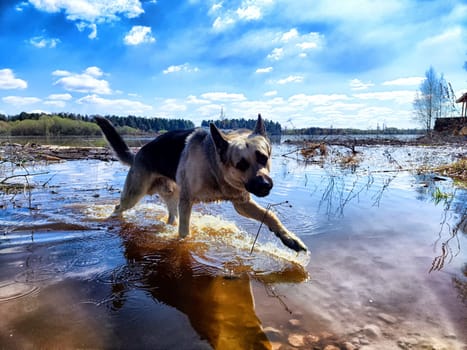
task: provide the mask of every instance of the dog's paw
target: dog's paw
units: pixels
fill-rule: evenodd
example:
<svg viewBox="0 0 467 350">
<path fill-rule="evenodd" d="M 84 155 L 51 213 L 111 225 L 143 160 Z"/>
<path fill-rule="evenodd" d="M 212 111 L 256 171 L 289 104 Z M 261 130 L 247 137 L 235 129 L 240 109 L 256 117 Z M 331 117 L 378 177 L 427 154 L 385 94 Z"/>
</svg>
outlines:
<svg viewBox="0 0 467 350">
<path fill-rule="evenodd" d="M 279 234 L 278 236 L 281 240 L 283 244 L 289 248 L 298 252 L 302 251 L 306 252 L 308 250 L 304 243 L 297 237 L 293 237 L 295 236 L 292 234 L 287 234 Z"/>
</svg>

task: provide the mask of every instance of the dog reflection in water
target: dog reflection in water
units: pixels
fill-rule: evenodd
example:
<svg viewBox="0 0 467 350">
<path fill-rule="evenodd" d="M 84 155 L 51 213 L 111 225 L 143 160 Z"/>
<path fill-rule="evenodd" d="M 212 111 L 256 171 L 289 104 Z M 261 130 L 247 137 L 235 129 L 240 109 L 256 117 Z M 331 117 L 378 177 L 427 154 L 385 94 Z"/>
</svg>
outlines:
<svg viewBox="0 0 467 350">
<path fill-rule="evenodd" d="M 132 276 L 132 281 L 138 280 L 135 284 L 150 292 L 151 296 L 157 301 L 175 308 L 187 316 L 193 328 L 201 338 L 207 340 L 214 349 L 271 349 L 271 344 L 262 329 L 260 319 L 256 316 L 249 275 L 244 273 L 234 278 L 228 278 L 219 274 L 219 269 L 202 265 L 193 258 L 193 254 L 202 250 L 201 244 L 187 241 L 181 243 L 177 240 L 170 241 L 154 236 L 153 232 L 143 232 L 130 224 L 125 224 L 121 231 L 125 249 L 125 256 L 129 262 L 128 267 L 135 271 L 136 276 Z M 126 283 L 115 283 L 113 287 L 113 306 L 118 309 L 124 306 L 126 298 L 126 292 L 122 286 Z M 281 278 L 280 273 L 272 278 L 288 282 L 298 282 L 304 280 L 307 276 L 298 267 L 296 272 L 288 273 Z M 265 276 L 270 281 L 271 277 Z"/>
</svg>

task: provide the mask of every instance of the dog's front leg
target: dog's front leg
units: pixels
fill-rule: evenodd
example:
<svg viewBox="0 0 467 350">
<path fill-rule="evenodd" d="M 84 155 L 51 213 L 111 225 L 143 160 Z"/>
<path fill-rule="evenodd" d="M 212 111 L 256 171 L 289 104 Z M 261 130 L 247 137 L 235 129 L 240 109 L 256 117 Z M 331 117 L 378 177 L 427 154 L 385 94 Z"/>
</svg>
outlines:
<svg viewBox="0 0 467 350">
<path fill-rule="evenodd" d="M 182 189 L 180 193 L 179 206 L 179 237 L 182 238 L 186 237 L 189 233 L 190 227 L 190 219 L 192 207 L 192 201 L 186 189 Z"/>
<path fill-rule="evenodd" d="M 234 207 L 238 213 L 246 217 L 254 219 L 264 223 L 276 236 L 280 238 L 284 245 L 298 252 L 307 250 L 307 249 L 303 242 L 295 235 L 291 232 L 287 230 L 277 217 L 271 210 L 267 210 L 259 205 L 251 199 L 249 201 L 243 202 L 233 202 Z"/>
</svg>

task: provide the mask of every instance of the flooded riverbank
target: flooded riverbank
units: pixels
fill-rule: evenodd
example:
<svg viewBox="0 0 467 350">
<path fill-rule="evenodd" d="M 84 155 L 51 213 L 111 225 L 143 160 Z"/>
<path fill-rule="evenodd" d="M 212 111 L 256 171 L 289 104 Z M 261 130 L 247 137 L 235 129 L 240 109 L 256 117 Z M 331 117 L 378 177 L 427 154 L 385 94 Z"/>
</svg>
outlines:
<svg viewBox="0 0 467 350">
<path fill-rule="evenodd" d="M 175 227 L 164 224 L 166 212 L 157 198 L 147 198 L 120 221 L 109 218 L 128 169 L 116 162 L 82 160 L 7 167 L 5 176 L 30 174 L 26 180 L 22 175 L 11 179 L 26 186 L 0 195 L 0 314 L 0 344 L 7 349 L 25 348 L 230 349 L 323 349 L 332 346 L 342 349 L 466 349 L 466 283 L 467 241 L 466 232 L 467 192 L 449 180 L 421 170 L 448 163 L 467 151 L 464 147 L 361 147 L 354 163 L 339 163 L 348 150 L 336 148 L 325 158 L 306 163 L 292 145 L 274 145 L 273 173 L 275 186 L 270 196 L 257 201 L 263 204 L 289 202 L 275 207 L 276 212 L 286 226 L 301 237 L 312 253 L 298 255 L 284 248 L 268 230 L 262 229 L 252 254 L 249 253 L 260 224 L 240 217 L 228 202 L 195 206 L 193 235 L 179 243 Z"/>
</svg>

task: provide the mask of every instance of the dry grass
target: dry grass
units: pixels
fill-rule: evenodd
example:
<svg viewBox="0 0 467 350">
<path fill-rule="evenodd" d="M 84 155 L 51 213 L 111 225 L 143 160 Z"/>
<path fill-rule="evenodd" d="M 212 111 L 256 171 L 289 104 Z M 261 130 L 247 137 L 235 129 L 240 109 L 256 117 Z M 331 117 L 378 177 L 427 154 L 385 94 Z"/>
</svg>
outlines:
<svg viewBox="0 0 467 350">
<path fill-rule="evenodd" d="M 316 143 L 306 142 L 305 144 L 300 150 L 301 153 L 304 158 L 307 159 L 311 158 L 319 154 L 321 156 L 326 156 L 328 152 L 326 144 L 322 143 Z"/>
<path fill-rule="evenodd" d="M 460 159 L 456 162 L 448 165 L 442 166 L 435 170 L 439 172 L 446 176 L 448 176 L 463 183 L 467 186 L 467 157 L 465 157 Z"/>
</svg>

